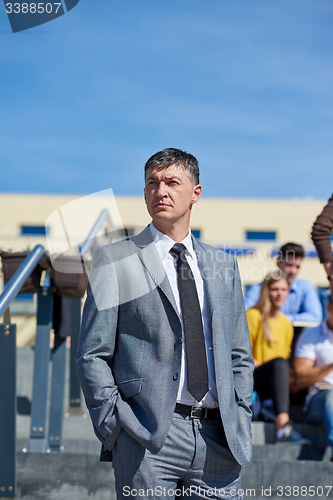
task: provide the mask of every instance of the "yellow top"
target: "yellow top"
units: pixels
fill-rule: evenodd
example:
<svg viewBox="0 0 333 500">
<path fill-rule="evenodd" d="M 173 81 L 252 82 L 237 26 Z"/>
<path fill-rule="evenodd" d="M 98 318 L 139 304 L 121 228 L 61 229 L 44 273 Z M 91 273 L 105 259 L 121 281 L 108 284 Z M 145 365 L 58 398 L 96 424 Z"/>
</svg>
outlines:
<svg viewBox="0 0 333 500">
<path fill-rule="evenodd" d="M 272 333 L 276 342 L 269 342 L 263 339 L 261 313 L 257 308 L 252 308 L 247 311 L 247 318 L 251 341 L 253 357 L 261 363 L 263 363 L 279 357 L 286 359 L 288 359 L 290 355 L 291 345 L 294 333 L 293 326 L 286 316 L 281 312 L 276 320 L 271 319 L 269 320 Z"/>
</svg>

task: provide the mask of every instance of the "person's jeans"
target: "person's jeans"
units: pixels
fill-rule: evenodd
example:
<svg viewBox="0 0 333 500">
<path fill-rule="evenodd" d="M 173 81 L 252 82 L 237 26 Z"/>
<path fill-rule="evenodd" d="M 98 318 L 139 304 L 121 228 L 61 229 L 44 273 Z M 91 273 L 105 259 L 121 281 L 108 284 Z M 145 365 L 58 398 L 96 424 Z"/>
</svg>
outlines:
<svg viewBox="0 0 333 500">
<path fill-rule="evenodd" d="M 329 443 L 333 449 L 333 389 L 328 390 L 324 390 L 320 391 L 312 397 L 309 403 L 306 420 L 308 423 L 319 424 L 325 424 L 326 431 Z"/>
</svg>

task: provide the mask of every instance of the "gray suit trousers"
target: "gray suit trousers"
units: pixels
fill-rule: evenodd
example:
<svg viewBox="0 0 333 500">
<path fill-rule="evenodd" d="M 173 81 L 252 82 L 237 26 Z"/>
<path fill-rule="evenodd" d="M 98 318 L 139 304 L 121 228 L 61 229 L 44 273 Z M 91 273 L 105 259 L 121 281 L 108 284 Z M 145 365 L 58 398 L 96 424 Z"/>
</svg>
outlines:
<svg viewBox="0 0 333 500">
<path fill-rule="evenodd" d="M 123 430 L 120 435 L 117 443 L 113 449 L 113 465 L 115 474 L 117 495 L 117 499 L 134 498 L 150 500 L 160 499 L 167 500 L 189 498 L 195 499 L 204 498 L 237 500 L 242 498 L 241 493 L 240 475 L 241 467 L 234 458 L 227 445 L 220 419 L 216 422 L 211 420 L 195 419 L 174 413 L 170 430 L 160 451 L 156 455 L 150 452 Z"/>
</svg>

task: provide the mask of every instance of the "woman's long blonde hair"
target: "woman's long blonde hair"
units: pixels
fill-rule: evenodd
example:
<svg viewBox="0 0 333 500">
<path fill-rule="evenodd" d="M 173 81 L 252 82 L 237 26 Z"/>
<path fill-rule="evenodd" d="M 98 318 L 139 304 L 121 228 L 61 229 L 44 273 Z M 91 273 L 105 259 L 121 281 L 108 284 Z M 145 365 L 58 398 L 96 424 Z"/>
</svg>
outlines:
<svg viewBox="0 0 333 500">
<path fill-rule="evenodd" d="M 276 269 L 268 274 L 263 281 L 261 287 L 260 297 L 257 303 L 254 307 L 258 309 L 261 313 L 262 317 L 262 325 L 263 337 L 266 341 L 271 342 L 275 342 L 272 331 L 271 330 L 269 321 L 271 309 L 271 304 L 269 296 L 269 289 L 272 284 L 284 278 L 288 284 L 287 275 L 282 270 Z"/>
</svg>

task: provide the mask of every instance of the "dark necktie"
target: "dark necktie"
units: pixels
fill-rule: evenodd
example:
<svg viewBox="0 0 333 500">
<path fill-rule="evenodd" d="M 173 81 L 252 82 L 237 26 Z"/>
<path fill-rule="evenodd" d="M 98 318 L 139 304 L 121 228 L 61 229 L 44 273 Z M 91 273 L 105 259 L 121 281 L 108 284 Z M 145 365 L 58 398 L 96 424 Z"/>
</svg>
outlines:
<svg viewBox="0 0 333 500">
<path fill-rule="evenodd" d="M 203 398 L 208 391 L 208 374 L 205 342 L 203 328 L 201 311 L 195 282 L 194 277 L 185 255 L 186 247 L 180 243 L 176 243 L 169 252 L 177 257 L 177 270 L 181 309 L 182 313 L 184 330 L 186 360 L 187 362 L 187 372 L 188 390 L 195 399 L 199 401 Z"/>
</svg>

